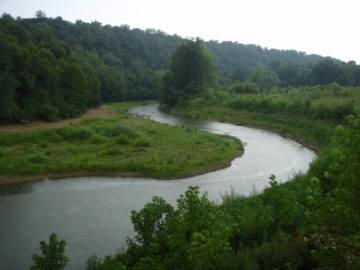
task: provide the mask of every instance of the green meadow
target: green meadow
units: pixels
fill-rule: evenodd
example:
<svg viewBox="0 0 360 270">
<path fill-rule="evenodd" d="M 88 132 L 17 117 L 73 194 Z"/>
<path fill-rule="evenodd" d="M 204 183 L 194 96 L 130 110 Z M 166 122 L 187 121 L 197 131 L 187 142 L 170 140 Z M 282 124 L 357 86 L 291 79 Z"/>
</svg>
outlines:
<svg viewBox="0 0 360 270">
<path fill-rule="evenodd" d="M 178 127 L 162 124 L 146 119 L 126 114 L 125 110 L 137 103 L 121 103 L 108 105 L 108 109 L 115 113 L 105 119 L 86 119 L 77 124 L 59 128 L 37 129 L 26 132 L 1 132 L 0 137 L 0 183 L 8 183 L 40 179 L 44 177 L 62 178 L 68 176 L 91 175 L 114 175 L 154 177 L 164 179 L 173 179 L 198 174 L 228 166 L 231 160 L 242 153 L 242 147 L 240 142 L 234 139 L 210 134 L 196 130 L 192 128 Z"/>
<path fill-rule="evenodd" d="M 290 137 L 315 150 L 318 151 L 329 145 L 336 126 L 345 123 L 346 116 L 352 114 L 357 114 L 360 110 L 360 89 L 352 87 L 341 87 L 336 85 L 292 88 L 280 88 L 253 94 L 238 94 L 229 87 L 222 90 L 210 91 L 204 96 L 200 96 L 176 107 L 172 109 L 172 113 L 184 115 L 188 117 L 206 119 L 215 119 L 220 121 L 266 129 L 276 132 L 286 137 Z"/>
</svg>

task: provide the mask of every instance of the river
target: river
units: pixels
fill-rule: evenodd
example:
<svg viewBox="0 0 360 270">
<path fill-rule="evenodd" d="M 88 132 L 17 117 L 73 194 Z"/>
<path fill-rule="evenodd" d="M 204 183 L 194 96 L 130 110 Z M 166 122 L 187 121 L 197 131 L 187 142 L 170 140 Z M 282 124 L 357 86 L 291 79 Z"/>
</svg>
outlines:
<svg viewBox="0 0 360 270">
<path fill-rule="evenodd" d="M 230 135 L 239 138 L 244 144 L 245 151 L 243 156 L 234 160 L 228 168 L 189 178 L 171 181 L 140 178 L 127 178 L 91 177 L 71 178 L 55 181 L 45 180 L 0 191 L 0 269 L 30 269 L 32 254 L 39 253 L 39 241 L 48 239 L 50 233 L 56 232 L 60 238 L 67 241 L 66 252 L 70 260 L 68 269 L 84 269 L 87 258 L 93 254 L 100 256 L 114 254 L 118 248 L 123 248 L 127 236 L 134 236 L 130 219 L 131 210 L 141 208 L 155 196 L 161 196 L 174 204 L 177 197 L 191 185 L 196 185 L 208 193 L 210 199 L 221 203 L 221 195 L 233 190 L 244 195 L 260 192 L 268 185 L 269 177 L 272 173 L 281 181 L 286 181 L 295 173 L 307 171 L 310 163 L 317 157 L 314 152 L 295 142 L 268 131 L 212 121 L 204 121 L 169 115 L 159 111 L 157 103 L 131 108 L 128 113 L 134 114 L 167 124 L 189 126 L 213 133 Z"/>
</svg>

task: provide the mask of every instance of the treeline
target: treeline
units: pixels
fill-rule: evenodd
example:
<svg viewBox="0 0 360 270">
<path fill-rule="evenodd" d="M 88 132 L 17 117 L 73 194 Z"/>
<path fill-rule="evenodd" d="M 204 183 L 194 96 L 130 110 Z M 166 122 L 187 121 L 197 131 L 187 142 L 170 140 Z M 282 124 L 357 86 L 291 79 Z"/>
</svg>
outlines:
<svg viewBox="0 0 360 270">
<path fill-rule="evenodd" d="M 165 67 L 169 58 L 177 44 L 182 42 L 180 38 L 171 37 L 159 32 L 135 30 L 130 30 L 128 26 L 116 27 L 104 26 L 96 22 L 89 24 L 78 21 L 74 24 L 58 18 L 54 19 L 46 18 L 43 13 L 39 12 L 36 19 L 15 19 L 5 13 L 0 20 L 0 47 L 1 51 L 0 62 L 0 122 L 6 123 L 11 122 L 30 121 L 39 119 L 49 121 L 70 117 L 83 113 L 87 108 L 106 102 L 115 101 L 153 99 L 157 97 L 157 91 L 161 75 L 161 68 Z M 169 47 L 166 39 L 172 39 Z M 163 45 L 160 50 L 158 45 L 159 41 Z"/>
<path fill-rule="evenodd" d="M 287 115 L 292 115 L 309 118 L 330 120 L 338 122 L 343 122 L 346 116 L 357 113 L 360 109 L 358 105 L 360 100 L 360 95 L 359 88 L 353 87 L 345 87 L 335 82 L 330 84 L 323 85 L 296 87 L 278 87 L 274 86 L 270 88 L 268 82 L 262 87 L 255 83 L 247 81 L 243 82 L 236 81 L 220 85 L 217 82 L 217 73 L 211 53 L 205 48 L 200 40 L 190 41 L 178 47 L 171 60 L 170 68 L 163 77 L 162 84 L 161 101 L 164 109 L 172 109 L 175 107 L 185 108 L 190 103 L 198 102 L 196 107 L 199 111 L 208 105 L 223 105 L 238 111 L 247 111 L 261 113 L 267 113 Z"/>
<path fill-rule="evenodd" d="M 220 43 L 211 41 L 206 43 L 206 47 L 213 53 L 221 76 L 220 78 L 222 82 L 237 81 L 251 81 L 255 83 L 260 87 L 267 88 L 275 86 L 293 86 L 316 85 L 330 84 L 335 82 L 344 86 L 360 86 L 360 66 L 353 61 L 347 63 L 328 57 L 321 57 L 317 55 L 308 55 L 294 51 L 285 51 L 270 49 L 264 49 L 258 46 L 252 45 L 245 45 L 232 42 L 224 42 Z"/>
<path fill-rule="evenodd" d="M 161 83 L 165 73 L 170 64 L 170 60 L 176 49 L 188 41 L 175 35 L 168 35 L 160 31 L 150 30 L 131 29 L 126 25 L 114 27 L 97 22 L 87 23 L 80 21 L 73 23 L 65 21 L 60 17 L 48 19 L 43 12 L 37 12 L 36 18 L 25 19 L 19 18 L 15 19 L 5 13 L 0 19 L 0 47 L 1 51 L 0 62 L 0 122 L 18 122 L 23 120 L 30 121 L 39 119 L 50 121 L 73 116 L 84 112 L 88 107 L 95 106 L 103 102 L 150 99 L 157 98 Z M 214 56 L 215 63 L 219 69 L 219 83 L 235 81 L 252 81 L 259 87 L 309 85 L 336 82 L 342 85 L 360 85 L 360 68 L 354 62 L 344 63 L 337 60 L 291 51 L 271 50 L 252 45 L 247 45 L 231 42 L 210 41 L 202 43 Z"/>
</svg>

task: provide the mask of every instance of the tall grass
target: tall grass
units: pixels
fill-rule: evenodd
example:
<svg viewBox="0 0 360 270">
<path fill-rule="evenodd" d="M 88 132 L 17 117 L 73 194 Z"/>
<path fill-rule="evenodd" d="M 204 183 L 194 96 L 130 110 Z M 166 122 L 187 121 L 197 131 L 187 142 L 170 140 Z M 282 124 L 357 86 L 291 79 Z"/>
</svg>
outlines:
<svg viewBox="0 0 360 270">
<path fill-rule="evenodd" d="M 65 175 L 74 173 L 95 174 L 128 174 L 161 178 L 176 178 L 200 173 L 228 165 L 230 160 L 241 152 L 241 145 L 239 141 L 182 127 L 175 127 L 136 117 L 127 115 L 122 112 L 128 105 L 114 104 L 108 108 L 115 112 L 112 119 L 92 119 L 84 120 L 78 124 L 61 128 L 41 129 L 23 133 L 0 133 L 0 179 L 15 179 L 19 176 L 30 176 L 53 174 Z"/>
</svg>

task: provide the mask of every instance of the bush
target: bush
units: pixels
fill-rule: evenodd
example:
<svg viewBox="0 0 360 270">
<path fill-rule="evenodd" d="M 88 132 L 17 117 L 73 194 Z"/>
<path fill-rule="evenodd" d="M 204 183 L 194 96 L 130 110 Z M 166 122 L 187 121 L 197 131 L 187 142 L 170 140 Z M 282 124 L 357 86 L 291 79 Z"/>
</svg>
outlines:
<svg viewBox="0 0 360 270">
<path fill-rule="evenodd" d="M 67 140 L 87 140 L 93 135 L 93 131 L 91 129 L 80 127 L 71 127 L 69 128 L 62 128 L 57 130 L 57 131 L 61 136 Z"/>
<path fill-rule="evenodd" d="M 109 126 L 98 128 L 96 129 L 96 133 L 106 137 L 116 137 L 122 135 L 129 136 L 137 136 L 136 132 L 126 127 L 120 126 L 122 125 L 119 125 L 115 126 Z"/>
<path fill-rule="evenodd" d="M 149 147 L 151 146 L 151 142 L 146 138 L 142 137 L 138 139 L 137 139 L 134 144 L 135 146 L 142 147 L 147 148 L 145 147 Z"/>
<path fill-rule="evenodd" d="M 29 161 L 27 162 L 36 163 L 42 163 L 48 160 L 48 157 L 43 153 L 42 153 L 38 152 L 40 153 L 35 153 L 28 156 L 27 160 Z"/>
<path fill-rule="evenodd" d="M 119 149 L 115 148 L 113 148 L 109 149 L 106 153 L 107 155 L 116 156 L 123 154 L 121 153 L 123 152 Z"/>
<path fill-rule="evenodd" d="M 65 251 L 66 242 L 63 240 L 58 240 L 57 235 L 54 233 L 50 235 L 48 244 L 42 240 L 40 243 L 40 248 L 43 255 L 38 255 L 34 254 L 32 258 L 33 264 L 29 270 L 60 270 L 64 269 L 68 262 L 68 258 L 64 255 Z"/>
<path fill-rule="evenodd" d="M 228 87 L 228 91 L 232 93 L 241 94 L 254 94 L 260 92 L 260 90 L 256 83 L 246 81 L 248 82 L 246 82 L 240 83 L 242 82 L 236 82 L 232 84 Z"/>
<path fill-rule="evenodd" d="M 128 137 L 122 135 L 120 136 L 116 139 L 116 143 L 120 145 L 126 145 L 130 143 L 130 141 Z"/>
<path fill-rule="evenodd" d="M 89 142 L 92 144 L 101 144 L 105 142 L 107 140 L 104 138 L 105 137 L 95 134 L 90 138 Z"/>
<path fill-rule="evenodd" d="M 104 259 L 100 259 L 94 255 L 95 256 L 92 256 L 88 259 L 87 264 L 86 270 L 124 270 L 126 269 L 123 264 L 122 264 L 114 259 L 113 259 L 110 257 L 105 257 Z"/>
</svg>

